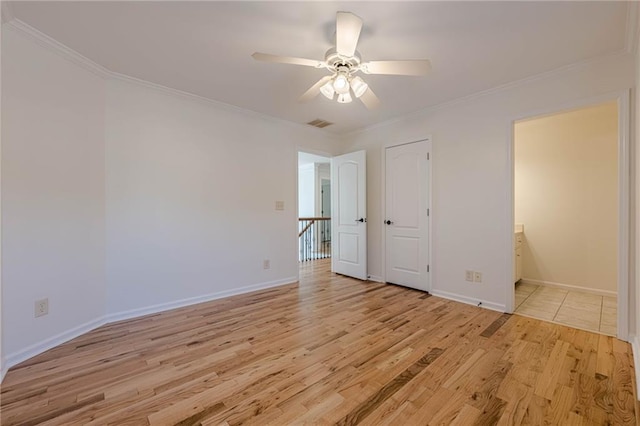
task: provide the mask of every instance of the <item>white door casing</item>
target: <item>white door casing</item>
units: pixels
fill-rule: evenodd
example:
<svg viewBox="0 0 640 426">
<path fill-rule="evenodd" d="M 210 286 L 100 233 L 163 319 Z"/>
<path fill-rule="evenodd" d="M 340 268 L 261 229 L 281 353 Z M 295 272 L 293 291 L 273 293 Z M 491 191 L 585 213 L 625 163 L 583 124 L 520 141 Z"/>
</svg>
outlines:
<svg viewBox="0 0 640 426">
<path fill-rule="evenodd" d="M 332 213 L 332 271 L 338 273 L 363 280 L 367 280 L 367 244 L 366 201 L 366 155 L 364 150 L 355 152 L 331 158 L 331 171 L 332 199 L 331 203 Z"/>
<path fill-rule="evenodd" d="M 430 291 L 429 254 L 429 193 L 430 187 L 429 158 L 430 144 L 427 140 L 385 148 L 385 281 L 425 291 Z"/>
</svg>

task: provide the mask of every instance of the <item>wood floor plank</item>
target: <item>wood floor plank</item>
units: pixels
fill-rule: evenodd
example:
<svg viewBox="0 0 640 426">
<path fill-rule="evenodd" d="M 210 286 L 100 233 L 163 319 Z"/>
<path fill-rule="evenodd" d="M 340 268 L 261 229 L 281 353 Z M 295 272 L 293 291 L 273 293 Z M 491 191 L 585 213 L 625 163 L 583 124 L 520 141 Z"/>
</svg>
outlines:
<svg viewBox="0 0 640 426">
<path fill-rule="evenodd" d="M 497 422 L 497 426 L 504 426 L 521 424 L 523 418 L 526 413 L 529 403 L 533 394 L 533 390 L 531 387 L 518 382 L 511 377 L 507 377 L 502 382 L 496 394 L 497 397 L 506 402 L 506 405 L 503 414 Z"/>
<path fill-rule="evenodd" d="M 514 315 L 508 315 L 463 304 L 393 285 L 360 281 L 329 273 L 330 260 L 302 264 L 300 282 L 106 325 L 11 368 L 0 388 L 0 424 L 5 425 L 125 425 L 250 424 L 254 425 L 325 424 L 398 425 L 430 424 L 529 425 L 552 424 L 635 424 L 637 417 L 633 358 L 629 344 L 610 337 Z"/>
<path fill-rule="evenodd" d="M 511 314 L 503 314 L 486 328 L 480 335 L 483 337 L 491 337 L 511 316 Z"/>
<path fill-rule="evenodd" d="M 420 372 L 427 367 L 445 351 L 439 348 L 434 348 L 423 357 L 383 387 L 374 395 L 349 414 L 337 422 L 337 425 L 356 424 L 366 417 L 394 393 L 412 379 Z"/>
<path fill-rule="evenodd" d="M 563 365 L 564 359 L 569 347 L 569 343 L 567 342 L 558 340 L 555 345 L 542 373 L 539 377 L 534 392 L 536 395 L 544 397 L 549 400 L 552 400 L 558 379 Z"/>
</svg>

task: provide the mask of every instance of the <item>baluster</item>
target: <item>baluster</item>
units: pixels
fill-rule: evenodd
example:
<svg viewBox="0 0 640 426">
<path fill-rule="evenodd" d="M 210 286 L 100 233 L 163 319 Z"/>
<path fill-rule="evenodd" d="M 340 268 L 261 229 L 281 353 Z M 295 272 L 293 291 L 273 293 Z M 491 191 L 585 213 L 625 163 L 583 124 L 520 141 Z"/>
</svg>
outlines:
<svg viewBox="0 0 640 426">
<path fill-rule="evenodd" d="M 299 219 L 299 262 L 328 258 L 331 257 L 331 218 L 309 219 Z"/>
</svg>

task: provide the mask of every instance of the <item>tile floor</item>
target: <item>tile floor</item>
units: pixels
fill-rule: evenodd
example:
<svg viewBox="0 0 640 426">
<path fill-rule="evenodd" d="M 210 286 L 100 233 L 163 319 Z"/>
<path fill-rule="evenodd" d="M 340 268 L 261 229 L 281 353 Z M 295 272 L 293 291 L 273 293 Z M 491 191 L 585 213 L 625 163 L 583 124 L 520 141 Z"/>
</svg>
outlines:
<svg viewBox="0 0 640 426">
<path fill-rule="evenodd" d="M 575 291 L 569 291 L 557 288 L 541 286 L 525 283 L 517 283 L 515 291 L 516 305 L 515 313 L 560 324 L 613 336 L 616 336 L 617 310 L 617 299 L 613 297 L 595 295 L 590 293 Z"/>
</svg>

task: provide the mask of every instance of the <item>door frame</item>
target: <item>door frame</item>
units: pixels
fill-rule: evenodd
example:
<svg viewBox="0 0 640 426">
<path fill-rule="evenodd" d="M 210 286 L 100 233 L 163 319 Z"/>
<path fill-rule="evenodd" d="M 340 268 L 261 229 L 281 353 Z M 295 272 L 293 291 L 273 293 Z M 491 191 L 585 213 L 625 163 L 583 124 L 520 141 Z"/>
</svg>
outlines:
<svg viewBox="0 0 640 426">
<path fill-rule="evenodd" d="M 295 202 L 294 210 L 295 208 L 294 220 L 292 227 L 292 235 L 295 239 L 294 249 L 292 255 L 296 265 L 296 280 L 299 281 L 300 277 L 300 267 L 298 246 L 299 242 L 298 231 L 299 223 L 299 217 L 298 213 L 299 209 L 299 168 L 298 164 L 299 158 L 299 153 L 304 153 L 316 155 L 331 159 L 334 155 L 326 151 L 317 150 L 301 146 L 296 146 L 294 152 L 295 182 L 295 192 L 294 196 Z M 330 167 L 330 173 L 331 171 L 331 164 Z"/>
<path fill-rule="evenodd" d="M 596 105 L 616 100 L 618 107 L 618 225 L 617 245 L 618 249 L 617 272 L 617 315 L 617 338 L 629 342 L 630 319 L 631 304 L 635 305 L 635 292 L 631 293 L 630 278 L 630 238 L 629 233 L 632 228 L 629 208 L 631 197 L 630 173 L 631 169 L 630 140 L 630 89 L 624 90 L 563 104 L 559 106 L 547 108 L 520 115 L 511 119 L 508 131 L 508 191 L 506 195 L 508 202 L 508 231 L 505 246 L 509 254 L 505 270 L 509 272 L 509 279 L 505 287 L 505 309 L 507 313 L 513 313 L 515 306 L 515 285 L 511 282 L 514 273 L 513 256 L 515 245 L 513 235 L 515 223 L 515 158 L 514 153 L 515 131 L 515 123 L 525 119 L 538 118 Z"/>
<path fill-rule="evenodd" d="M 384 222 L 386 213 L 386 149 L 389 148 L 421 142 L 426 142 L 428 151 L 430 155 L 428 174 L 428 195 L 427 200 L 429 212 L 428 227 L 428 257 L 427 261 L 429 266 L 429 280 L 427 288 L 427 292 L 431 293 L 434 286 L 434 271 L 432 243 L 433 239 L 433 231 L 434 211 L 432 202 L 433 198 L 433 169 L 434 159 L 432 138 L 430 134 L 423 138 L 406 142 L 391 142 L 383 144 L 381 148 L 381 187 L 380 191 L 382 219 L 379 225 L 381 232 L 381 277 L 370 276 L 370 281 L 386 282 L 386 230 Z"/>
</svg>

